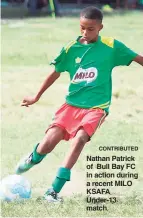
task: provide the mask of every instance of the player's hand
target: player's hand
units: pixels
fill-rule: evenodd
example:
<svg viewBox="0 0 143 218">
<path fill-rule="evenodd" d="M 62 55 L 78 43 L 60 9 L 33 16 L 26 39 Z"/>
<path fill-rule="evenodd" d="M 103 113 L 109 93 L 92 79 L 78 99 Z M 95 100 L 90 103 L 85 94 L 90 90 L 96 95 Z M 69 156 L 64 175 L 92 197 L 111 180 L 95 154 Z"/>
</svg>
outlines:
<svg viewBox="0 0 143 218">
<path fill-rule="evenodd" d="M 25 106 L 28 107 L 28 106 L 33 104 L 37 102 L 39 100 L 35 97 L 26 96 L 28 97 L 24 97 L 23 102 L 22 100 L 21 106 Z"/>
</svg>

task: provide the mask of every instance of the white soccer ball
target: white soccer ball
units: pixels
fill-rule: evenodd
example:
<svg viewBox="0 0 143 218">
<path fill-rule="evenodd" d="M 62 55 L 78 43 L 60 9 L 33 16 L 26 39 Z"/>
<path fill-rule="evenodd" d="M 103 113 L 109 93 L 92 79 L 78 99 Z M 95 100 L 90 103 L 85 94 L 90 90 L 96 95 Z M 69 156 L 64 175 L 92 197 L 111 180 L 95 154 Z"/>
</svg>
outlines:
<svg viewBox="0 0 143 218">
<path fill-rule="evenodd" d="M 9 202 L 10 201 L 20 201 L 25 199 L 29 199 L 31 196 L 31 185 L 28 180 L 24 177 L 20 175 L 10 175 L 0 181 L 0 200 Z"/>
</svg>

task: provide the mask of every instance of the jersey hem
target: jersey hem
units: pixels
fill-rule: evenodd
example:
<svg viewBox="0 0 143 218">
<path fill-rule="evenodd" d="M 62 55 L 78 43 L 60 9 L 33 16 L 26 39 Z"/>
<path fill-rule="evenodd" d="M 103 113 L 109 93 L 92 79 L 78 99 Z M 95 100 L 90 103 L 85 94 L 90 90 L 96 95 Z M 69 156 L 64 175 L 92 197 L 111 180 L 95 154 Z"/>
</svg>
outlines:
<svg viewBox="0 0 143 218">
<path fill-rule="evenodd" d="M 83 106 L 75 104 L 73 104 L 73 103 L 66 100 L 66 102 L 67 104 L 78 108 L 89 109 L 97 109 L 92 107 L 93 106 L 89 107 Z M 109 108 L 106 108 L 96 107 L 102 109 L 104 111 L 108 114 L 109 112 Z"/>
</svg>

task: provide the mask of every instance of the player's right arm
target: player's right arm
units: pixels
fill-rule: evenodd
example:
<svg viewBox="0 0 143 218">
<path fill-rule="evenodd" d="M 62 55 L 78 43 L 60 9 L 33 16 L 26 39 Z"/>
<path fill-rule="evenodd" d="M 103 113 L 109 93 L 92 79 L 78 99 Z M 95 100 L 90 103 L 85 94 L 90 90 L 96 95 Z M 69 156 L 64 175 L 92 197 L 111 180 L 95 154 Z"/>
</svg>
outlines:
<svg viewBox="0 0 143 218">
<path fill-rule="evenodd" d="M 28 96 L 24 97 L 23 102 L 22 100 L 21 106 L 25 106 L 28 107 L 28 106 L 33 104 L 37 102 L 45 91 L 60 77 L 60 73 L 59 73 L 54 70 L 51 74 L 50 73 L 44 81 L 36 95 L 31 97 L 32 96 Z"/>
<path fill-rule="evenodd" d="M 37 102 L 40 98 L 43 93 L 55 82 L 55 80 L 59 78 L 61 73 L 67 71 L 68 71 L 68 62 L 69 62 L 67 58 L 67 54 L 69 49 L 75 42 L 70 42 L 66 47 L 61 50 L 59 55 L 50 63 L 55 66 L 55 70 L 49 75 L 47 77 L 41 86 L 37 94 L 33 97 L 28 97 L 28 96 L 24 98 L 21 104 L 21 106 L 25 106 L 28 107 L 28 106 L 33 104 Z"/>
</svg>

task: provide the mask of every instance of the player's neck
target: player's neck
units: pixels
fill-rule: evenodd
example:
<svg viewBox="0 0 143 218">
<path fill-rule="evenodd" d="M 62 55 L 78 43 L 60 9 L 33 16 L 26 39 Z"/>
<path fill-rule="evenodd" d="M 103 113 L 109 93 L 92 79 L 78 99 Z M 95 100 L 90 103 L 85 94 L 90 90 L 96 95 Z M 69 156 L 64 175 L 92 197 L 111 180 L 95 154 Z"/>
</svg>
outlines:
<svg viewBox="0 0 143 218">
<path fill-rule="evenodd" d="M 87 44 L 94 43 L 98 41 L 98 35 L 96 38 L 90 41 L 89 42 L 86 38 L 82 37 L 79 39 L 79 42 L 82 44 Z"/>
</svg>

